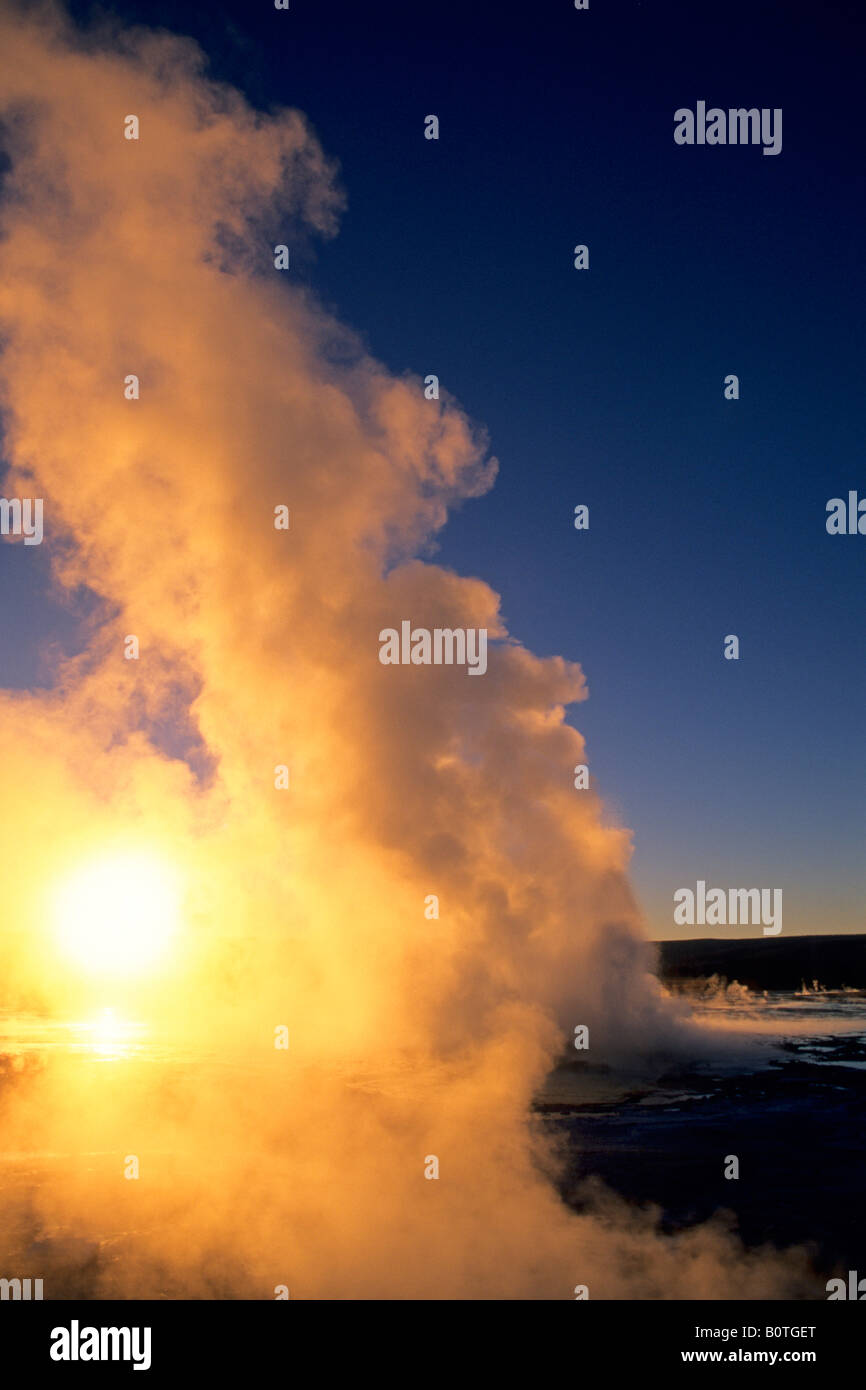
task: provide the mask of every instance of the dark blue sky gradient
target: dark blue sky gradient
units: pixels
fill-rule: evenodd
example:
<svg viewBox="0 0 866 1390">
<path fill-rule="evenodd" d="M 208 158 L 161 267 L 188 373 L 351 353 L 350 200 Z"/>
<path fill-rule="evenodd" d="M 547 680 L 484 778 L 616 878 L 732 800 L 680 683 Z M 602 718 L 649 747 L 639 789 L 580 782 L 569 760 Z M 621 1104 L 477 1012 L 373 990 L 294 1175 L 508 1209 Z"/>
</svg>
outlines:
<svg viewBox="0 0 866 1390">
<path fill-rule="evenodd" d="M 307 113 L 328 154 L 339 160 L 349 204 L 338 236 L 295 270 L 393 371 L 432 372 L 488 432 L 502 469 L 494 491 L 452 517 L 436 558 L 497 588 L 511 631 L 533 649 L 581 661 L 591 697 L 570 716 L 587 738 L 590 768 L 617 821 L 635 830 L 634 880 L 655 936 L 701 933 L 672 927 L 672 891 L 702 878 L 720 886 L 783 887 L 786 932 L 863 930 L 864 741 L 863 580 L 866 538 L 826 535 L 825 502 L 866 486 L 863 458 L 863 71 L 866 12 L 860 3 L 633 3 L 593 0 L 587 13 L 562 0 L 532 4 L 293 1 L 289 13 L 251 2 L 113 4 L 119 16 L 192 34 L 210 54 L 213 74 L 238 84 L 256 105 L 291 104 Z M 45 566 L 30 550 L 0 546 L 0 627 L 6 683 L 25 684 L 38 676 L 37 654 L 49 639 L 75 645 L 75 624 L 35 592 L 30 576 Z M 783 152 L 769 158 L 757 147 L 680 148 L 673 141 L 673 111 L 703 99 L 711 106 L 783 107 Z M 722 660 L 724 634 L 740 635 L 741 661 Z M 573 531 L 573 507 L 590 505 L 590 531 Z M 574 271 L 572 247 L 589 244 L 590 271 Z M 723 400 L 725 374 L 740 376 L 740 401 Z M 422 138 L 427 113 L 440 116 L 439 142 Z"/>
</svg>

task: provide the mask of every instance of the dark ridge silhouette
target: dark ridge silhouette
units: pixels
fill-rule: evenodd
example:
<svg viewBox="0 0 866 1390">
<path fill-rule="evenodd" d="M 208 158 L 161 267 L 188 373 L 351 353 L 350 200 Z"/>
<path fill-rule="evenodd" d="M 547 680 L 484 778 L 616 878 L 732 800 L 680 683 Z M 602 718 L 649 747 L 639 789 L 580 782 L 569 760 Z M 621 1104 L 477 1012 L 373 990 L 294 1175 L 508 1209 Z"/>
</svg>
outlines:
<svg viewBox="0 0 866 1390">
<path fill-rule="evenodd" d="M 810 990 L 815 982 L 828 989 L 850 988 L 866 990 L 866 935 L 819 935 L 729 940 L 714 938 L 657 942 L 659 953 L 659 977 L 666 983 L 717 975 L 757 990 L 799 990 L 804 983 Z"/>
</svg>

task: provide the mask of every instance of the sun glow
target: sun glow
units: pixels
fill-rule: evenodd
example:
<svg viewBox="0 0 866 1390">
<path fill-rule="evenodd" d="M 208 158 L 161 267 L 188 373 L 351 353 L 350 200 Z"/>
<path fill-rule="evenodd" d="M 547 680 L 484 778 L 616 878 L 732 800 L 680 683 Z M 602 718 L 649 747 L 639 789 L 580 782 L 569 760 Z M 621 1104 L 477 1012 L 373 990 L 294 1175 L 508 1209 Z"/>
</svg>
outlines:
<svg viewBox="0 0 866 1390">
<path fill-rule="evenodd" d="M 66 957 L 91 973 L 118 976 L 138 975 L 151 971 L 159 963 L 177 929 L 180 906 L 180 887 L 177 873 L 165 859 L 150 851 L 128 851 L 102 856 L 75 870 L 60 886 L 55 896 L 54 913 L 58 945 Z"/>
</svg>

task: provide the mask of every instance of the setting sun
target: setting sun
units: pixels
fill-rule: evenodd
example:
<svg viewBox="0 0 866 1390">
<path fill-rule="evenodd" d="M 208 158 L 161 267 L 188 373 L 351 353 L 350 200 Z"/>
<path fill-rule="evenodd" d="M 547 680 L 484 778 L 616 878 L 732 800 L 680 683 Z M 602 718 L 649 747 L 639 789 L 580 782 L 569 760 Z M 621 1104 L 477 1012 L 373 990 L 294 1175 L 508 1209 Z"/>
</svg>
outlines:
<svg viewBox="0 0 866 1390">
<path fill-rule="evenodd" d="M 55 900 L 55 918 L 59 945 L 67 957 L 94 974 L 137 975 L 153 967 L 164 953 L 177 925 L 180 895 L 177 874 L 166 861 L 150 851 L 114 853 L 91 861 L 74 872 L 60 885 Z"/>
</svg>

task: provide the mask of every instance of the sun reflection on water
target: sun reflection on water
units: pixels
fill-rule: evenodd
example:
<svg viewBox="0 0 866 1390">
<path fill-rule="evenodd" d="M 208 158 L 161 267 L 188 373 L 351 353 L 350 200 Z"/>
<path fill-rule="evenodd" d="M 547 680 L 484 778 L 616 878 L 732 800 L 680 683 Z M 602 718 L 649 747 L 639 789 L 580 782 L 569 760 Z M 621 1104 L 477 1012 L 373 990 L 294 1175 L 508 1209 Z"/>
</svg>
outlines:
<svg viewBox="0 0 866 1390">
<path fill-rule="evenodd" d="M 147 1033 L 146 1026 L 142 1023 L 123 1018 L 117 1015 L 114 1009 L 106 1007 L 95 1018 L 74 1022 L 69 1026 L 74 1038 L 71 1045 L 75 1050 L 86 1052 L 98 1060 L 111 1061 L 122 1060 L 142 1051 Z"/>
</svg>

